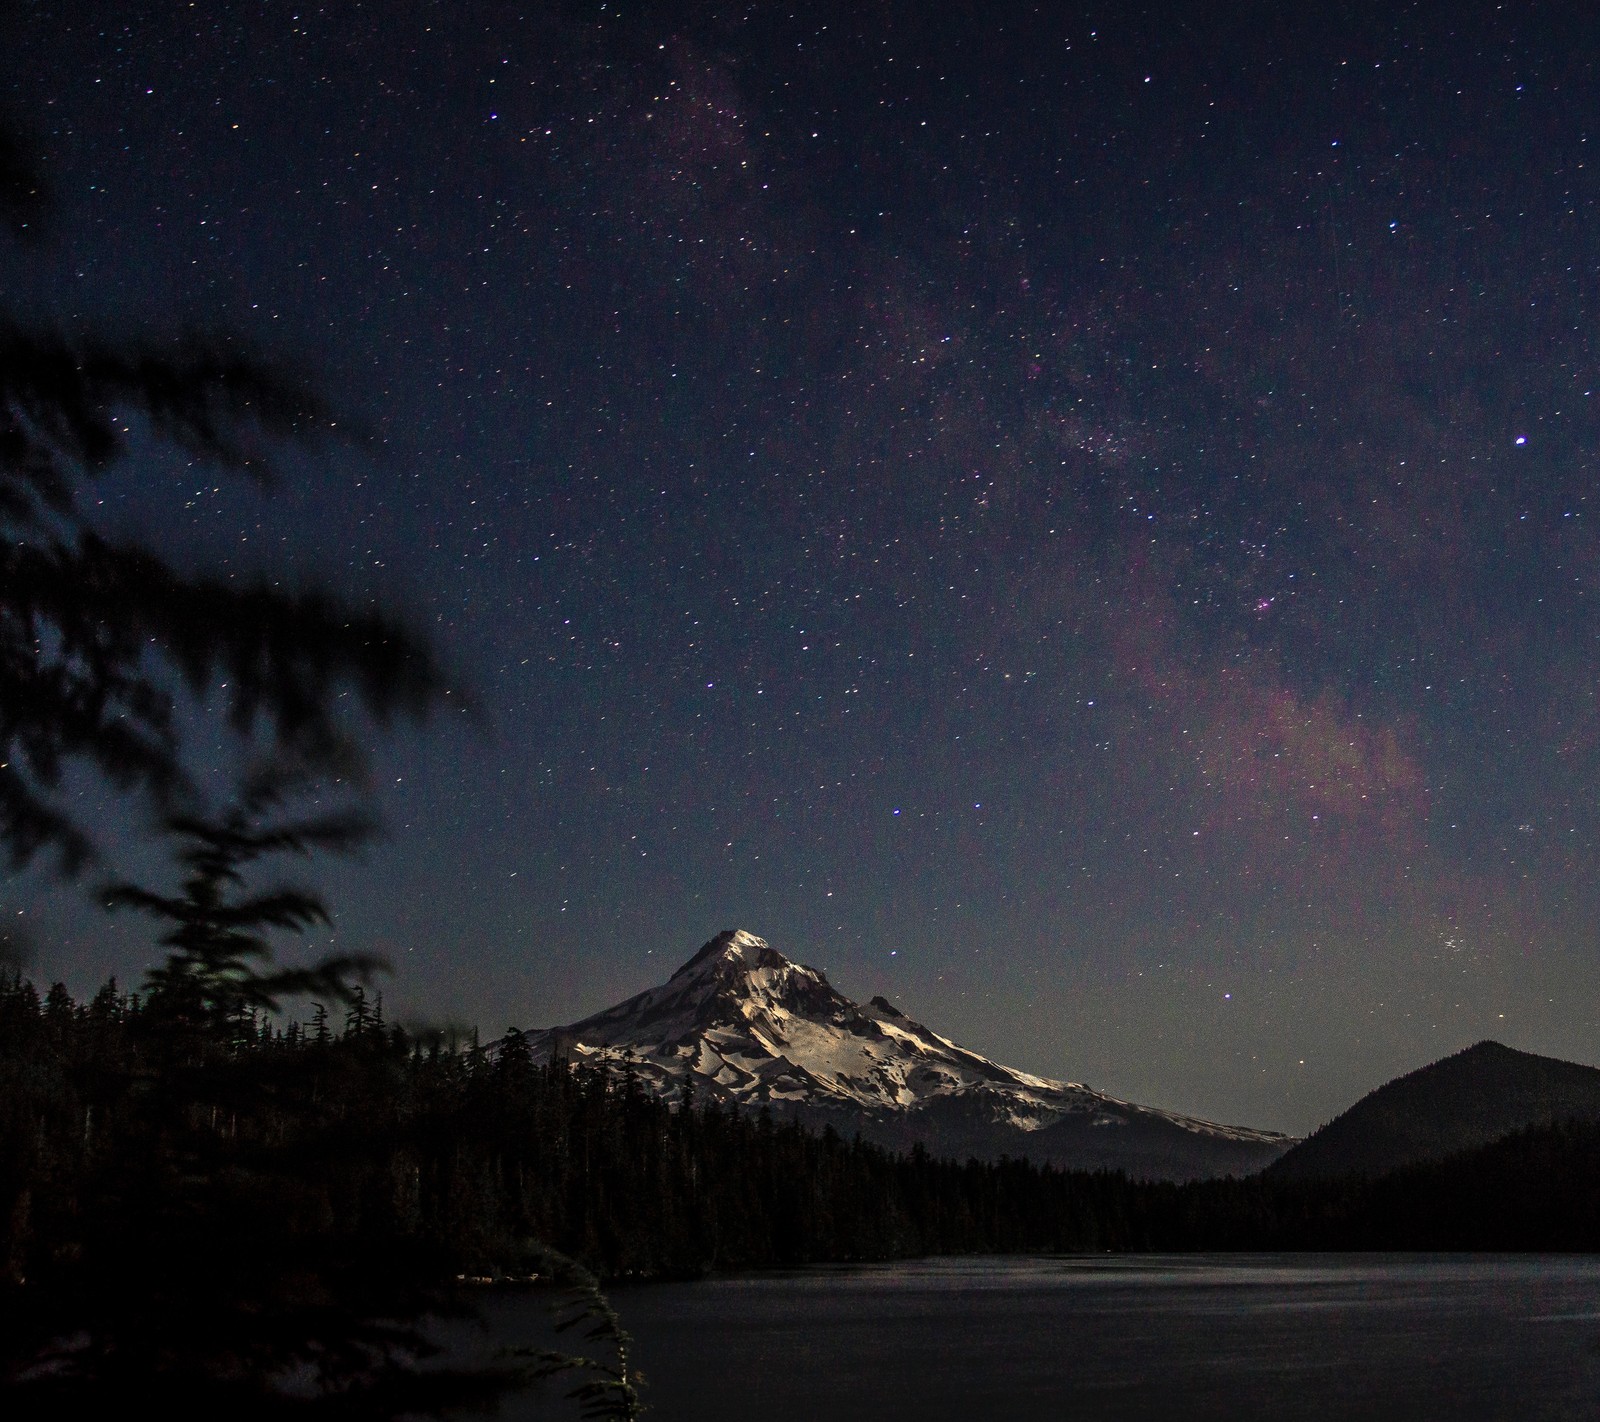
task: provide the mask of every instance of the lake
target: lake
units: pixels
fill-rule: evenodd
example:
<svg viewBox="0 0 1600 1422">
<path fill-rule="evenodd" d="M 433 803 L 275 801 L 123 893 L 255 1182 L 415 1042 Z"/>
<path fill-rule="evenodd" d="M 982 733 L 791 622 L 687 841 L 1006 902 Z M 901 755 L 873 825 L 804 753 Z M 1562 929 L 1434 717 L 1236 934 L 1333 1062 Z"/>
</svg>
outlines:
<svg viewBox="0 0 1600 1422">
<path fill-rule="evenodd" d="M 1600 1260 L 1585 1256 L 1193 1255 L 942 1259 L 868 1267 L 830 1268 L 618 1289 L 611 1295 L 636 1339 L 653 1422 L 968 1422 L 974 1419 L 1183 1419 L 1456 1422 L 1600 1418 Z M 530 1295 L 495 1295 L 490 1304 L 495 1336 L 507 1340 L 539 1331 L 544 1305 Z M 507 1417 L 549 1417 L 548 1403 L 508 1408 Z"/>
</svg>

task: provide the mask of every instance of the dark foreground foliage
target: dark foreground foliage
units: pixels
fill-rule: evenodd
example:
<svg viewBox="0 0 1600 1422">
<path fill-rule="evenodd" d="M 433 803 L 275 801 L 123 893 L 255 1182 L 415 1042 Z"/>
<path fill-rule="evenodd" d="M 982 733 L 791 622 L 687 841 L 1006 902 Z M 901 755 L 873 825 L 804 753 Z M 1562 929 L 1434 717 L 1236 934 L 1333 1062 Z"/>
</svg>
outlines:
<svg viewBox="0 0 1600 1422">
<path fill-rule="evenodd" d="M 489 1408 L 503 1395 L 580 1360 L 536 1351 L 448 1367 L 428 1337 L 428 1319 L 474 1316 L 463 1273 L 540 1275 L 561 1285 L 592 1360 L 569 1380 L 603 1417 L 636 1415 L 625 1335 L 585 1269 L 512 1228 L 482 1228 L 446 1159 L 430 1158 L 425 1123 L 452 1091 L 451 1076 L 466 1061 L 389 1034 L 357 988 L 341 1033 L 269 1030 L 241 1009 L 223 1031 L 173 991 L 140 1003 L 109 984 L 84 1007 L 56 987 L 41 1002 L 32 986 L 13 979 L 0 986 L 0 1376 L 9 1417 L 76 1414 L 158 1389 L 167 1416 L 248 1418 L 293 1415 L 372 1418 Z"/>
</svg>

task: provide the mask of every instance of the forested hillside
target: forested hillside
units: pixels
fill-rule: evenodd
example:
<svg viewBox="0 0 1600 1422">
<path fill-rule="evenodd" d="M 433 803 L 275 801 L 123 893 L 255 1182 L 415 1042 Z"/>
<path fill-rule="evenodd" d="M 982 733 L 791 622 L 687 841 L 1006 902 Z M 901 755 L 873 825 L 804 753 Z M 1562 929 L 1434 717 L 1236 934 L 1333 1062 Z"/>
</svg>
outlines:
<svg viewBox="0 0 1600 1422">
<path fill-rule="evenodd" d="M 359 1000 L 336 1032 L 323 1020 L 283 1029 L 243 1015 L 224 1058 L 200 1074 L 175 1080 L 168 1067 L 185 1050 L 182 1023 L 109 985 L 83 1006 L 55 987 L 41 1001 L 31 985 L 14 981 L 0 990 L 0 1134 L 9 1268 L 26 1275 L 49 1255 L 72 1250 L 110 1201 L 94 1198 L 110 1171 L 120 1175 L 177 1116 L 246 1162 L 266 1147 L 295 1142 L 292 1175 L 277 1187 L 298 1197 L 309 1191 L 340 1233 L 412 1240 L 447 1254 L 463 1273 L 491 1274 L 509 1267 L 529 1238 L 548 1243 L 613 1275 L 694 1274 L 710 1269 L 891 1257 L 937 1251 L 1129 1248 L 1151 1244 L 1120 1219 L 1124 1185 L 1119 1177 L 1074 1175 L 1015 1164 L 952 1164 L 807 1131 L 768 1115 L 740 1115 L 706 1102 L 671 1109 L 629 1079 L 560 1064 L 536 1066 L 515 1034 L 495 1052 L 411 1036 Z"/>
</svg>

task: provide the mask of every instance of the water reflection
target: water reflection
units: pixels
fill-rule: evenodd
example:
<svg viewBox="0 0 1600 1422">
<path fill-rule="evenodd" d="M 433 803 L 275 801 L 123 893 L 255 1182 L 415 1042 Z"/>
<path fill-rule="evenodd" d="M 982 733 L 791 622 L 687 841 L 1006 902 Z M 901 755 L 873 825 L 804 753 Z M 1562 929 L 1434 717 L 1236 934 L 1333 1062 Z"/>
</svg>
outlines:
<svg viewBox="0 0 1600 1422">
<path fill-rule="evenodd" d="M 1139 1256 L 944 1260 L 754 1276 L 620 1290 L 614 1295 L 638 1341 L 656 1422 L 950 1422 L 1009 1417 L 1095 1419 L 1310 1419 L 1314 1421 L 1531 1422 L 1600 1417 L 1600 1262 L 1585 1256 Z M 506 1301 L 496 1325 L 515 1330 L 523 1304 Z"/>
</svg>

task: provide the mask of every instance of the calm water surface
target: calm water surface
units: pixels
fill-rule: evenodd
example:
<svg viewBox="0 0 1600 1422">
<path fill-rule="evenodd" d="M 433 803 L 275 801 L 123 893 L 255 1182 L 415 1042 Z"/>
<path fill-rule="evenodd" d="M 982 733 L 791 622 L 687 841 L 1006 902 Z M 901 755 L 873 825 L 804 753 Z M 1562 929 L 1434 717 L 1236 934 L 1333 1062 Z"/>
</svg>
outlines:
<svg viewBox="0 0 1600 1422">
<path fill-rule="evenodd" d="M 875 1267 L 824 1269 L 622 1289 L 612 1295 L 635 1336 L 655 1422 L 967 1422 L 986 1419 L 1230 1419 L 1404 1419 L 1409 1422 L 1600 1418 L 1600 1260 L 1587 1257 L 1230 1255 L 935 1260 Z M 506 1299 L 494 1304 L 496 1333 L 508 1338 L 534 1326 L 535 1301 Z M 549 1416 L 542 1407 L 509 1416 Z"/>
</svg>

